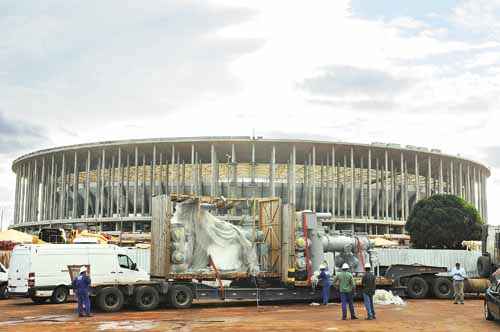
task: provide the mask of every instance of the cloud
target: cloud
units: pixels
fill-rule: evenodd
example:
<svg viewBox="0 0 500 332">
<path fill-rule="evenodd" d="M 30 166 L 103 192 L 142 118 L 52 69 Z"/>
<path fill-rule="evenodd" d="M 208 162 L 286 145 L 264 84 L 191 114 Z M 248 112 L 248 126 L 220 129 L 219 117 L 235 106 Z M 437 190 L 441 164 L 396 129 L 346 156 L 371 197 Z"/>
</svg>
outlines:
<svg viewBox="0 0 500 332">
<path fill-rule="evenodd" d="M 388 73 L 379 70 L 359 68 L 348 66 L 330 66 L 322 69 L 320 74 L 316 76 L 304 79 L 299 85 L 300 88 L 314 95 L 342 97 L 350 96 L 355 97 L 378 97 L 390 95 L 406 89 L 411 85 L 411 81 L 406 78 L 398 78 Z"/>
<path fill-rule="evenodd" d="M 43 128 L 24 122 L 18 121 L 5 115 L 6 114 L 0 112 L 0 154 L 10 154 L 14 152 L 16 153 L 30 149 L 37 148 L 50 142 L 45 134 Z"/>
<path fill-rule="evenodd" d="M 253 52 L 261 46 L 261 41 L 250 38 L 224 38 L 218 33 L 224 28 L 247 21 L 256 14 L 255 10 L 220 5 L 210 2 L 186 1 L 150 1 L 147 6 L 119 1 L 86 1 L 82 2 L 48 1 L 33 3 L 26 1 L 8 1 L 1 4 L 0 11 L 0 29 L 2 36 L 0 43 L 0 89 L 5 109 L 12 109 L 38 120 L 53 120 L 56 125 L 80 127 L 90 120 L 98 118 L 102 121 L 113 121 L 116 117 L 134 119 L 138 113 L 142 115 L 165 114 L 174 112 L 196 100 L 233 93 L 240 88 L 238 78 L 231 73 L 229 66 L 238 57 Z"/>
<path fill-rule="evenodd" d="M 482 148 L 486 156 L 486 160 L 491 166 L 496 168 L 500 168 L 500 146 L 492 146 L 488 147 Z"/>
</svg>

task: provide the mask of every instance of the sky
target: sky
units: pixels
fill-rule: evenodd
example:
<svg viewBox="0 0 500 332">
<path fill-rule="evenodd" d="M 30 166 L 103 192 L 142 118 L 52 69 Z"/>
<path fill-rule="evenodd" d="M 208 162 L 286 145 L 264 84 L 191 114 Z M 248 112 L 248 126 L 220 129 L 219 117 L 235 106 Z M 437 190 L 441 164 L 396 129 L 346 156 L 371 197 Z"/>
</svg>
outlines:
<svg viewBox="0 0 500 332">
<path fill-rule="evenodd" d="M 319 138 L 363 143 L 390 142 L 441 149 L 444 153 L 457 154 L 483 162 L 491 168 L 492 174 L 488 181 L 489 223 L 500 224 L 500 205 L 494 204 L 500 197 L 500 141 L 497 134 L 500 123 L 500 0 L 398 0 L 272 1 L 249 0 L 177 1 L 99 1 L 47 0 L 43 1 L 1 0 L 0 6 L 0 205 L 4 212 L 2 228 L 12 219 L 15 179 L 11 169 L 12 161 L 22 154 L 43 148 L 88 142 L 132 138 L 211 135 L 251 135 L 253 131 L 264 138 Z"/>
</svg>

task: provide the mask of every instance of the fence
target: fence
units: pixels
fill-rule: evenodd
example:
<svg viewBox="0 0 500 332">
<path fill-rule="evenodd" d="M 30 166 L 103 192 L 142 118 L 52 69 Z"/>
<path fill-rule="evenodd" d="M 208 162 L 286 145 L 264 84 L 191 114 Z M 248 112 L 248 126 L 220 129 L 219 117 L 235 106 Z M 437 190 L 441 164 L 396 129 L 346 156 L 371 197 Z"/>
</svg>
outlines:
<svg viewBox="0 0 500 332">
<path fill-rule="evenodd" d="M 469 277 L 478 277 L 477 266 L 477 258 L 482 254 L 477 251 L 455 250 L 421 249 L 375 249 L 378 259 L 379 264 L 382 266 L 387 266 L 395 264 L 418 264 L 443 267 L 450 269 L 455 266 L 458 261 L 466 272 Z"/>
</svg>

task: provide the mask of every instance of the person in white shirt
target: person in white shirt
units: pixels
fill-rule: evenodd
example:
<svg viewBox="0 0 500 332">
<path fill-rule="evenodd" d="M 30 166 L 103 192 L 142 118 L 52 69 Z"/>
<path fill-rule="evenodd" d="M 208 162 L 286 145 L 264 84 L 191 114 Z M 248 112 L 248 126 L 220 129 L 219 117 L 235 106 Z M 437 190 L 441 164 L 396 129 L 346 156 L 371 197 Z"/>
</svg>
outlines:
<svg viewBox="0 0 500 332">
<path fill-rule="evenodd" d="M 451 275 L 453 279 L 454 297 L 454 304 L 458 304 L 459 303 L 464 304 L 464 281 L 466 277 L 466 274 L 464 269 L 460 267 L 460 263 L 457 262 L 455 266 L 456 267 L 451 270 Z"/>
</svg>

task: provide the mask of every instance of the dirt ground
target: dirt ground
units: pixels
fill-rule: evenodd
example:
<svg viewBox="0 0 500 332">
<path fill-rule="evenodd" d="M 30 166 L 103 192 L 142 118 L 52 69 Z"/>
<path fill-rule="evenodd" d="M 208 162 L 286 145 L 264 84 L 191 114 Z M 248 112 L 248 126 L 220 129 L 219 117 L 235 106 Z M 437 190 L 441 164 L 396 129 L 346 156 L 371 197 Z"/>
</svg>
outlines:
<svg viewBox="0 0 500 332">
<path fill-rule="evenodd" d="M 164 309 L 148 312 L 128 310 L 113 314 L 95 312 L 91 318 L 78 318 L 75 312 L 75 303 L 56 305 L 47 304 L 35 305 L 28 299 L 20 299 L 0 300 L 0 331 L 118 331 L 178 331 L 182 332 L 193 331 L 287 331 L 411 331 L 500 331 L 500 323 L 485 321 L 483 317 L 483 300 L 479 298 L 466 300 L 465 305 L 455 305 L 445 300 L 409 300 L 405 306 L 385 305 L 376 305 L 377 321 L 364 321 L 365 313 L 361 302 L 356 302 L 356 311 L 360 319 L 355 321 L 342 321 L 338 302 L 325 307 L 306 304 L 272 304 L 256 307 L 255 303 L 213 303 L 195 304 L 193 308 L 184 310 Z"/>
</svg>

